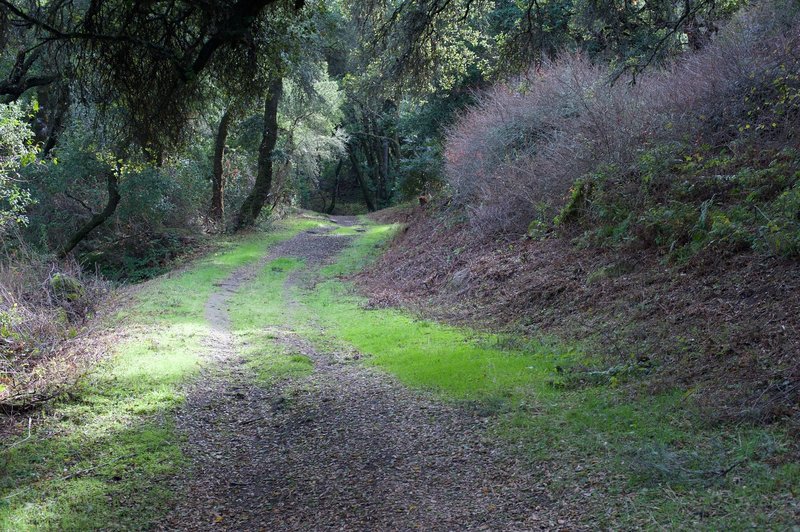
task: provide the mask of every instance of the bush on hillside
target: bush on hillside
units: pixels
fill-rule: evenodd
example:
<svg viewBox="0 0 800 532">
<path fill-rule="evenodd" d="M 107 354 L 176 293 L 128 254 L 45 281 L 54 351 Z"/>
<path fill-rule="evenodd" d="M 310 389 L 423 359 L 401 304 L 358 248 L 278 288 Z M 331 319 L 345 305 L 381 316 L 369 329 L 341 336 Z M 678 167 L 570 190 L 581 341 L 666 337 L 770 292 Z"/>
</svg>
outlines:
<svg viewBox="0 0 800 532">
<path fill-rule="evenodd" d="M 11 229 L 19 225 L 23 225 L 27 223 L 26 209 L 32 201 L 29 191 L 21 184 L 18 172 L 20 168 L 35 160 L 37 150 L 32 142 L 33 134 L 26 122 L 26 115 L 23 108 L 20 104 L 0 104 L 0 237 L 4 238 Z"/>
<path fill-rule="evenodd" d="M 483 95 L 478 105 L 465 114 L 449 132 L 446 149 L 446 174 L 456 202 L 468 210 L 472 223 L 484 232 L 525 232 L 530 226 L 538 236 L 554 225 L 582 226 L 589 242 L 656 246 L 684 257 L 709 248 L 736 250 L 751 248 L 784 255 L 800 255 L 800 221 L 797 210 L 800 163 L 800 6 L 780 0 L 742 12 L 711 45 L 647 76 L 639 77 L 636 84 L 609 83 L 610 73 L 605 66 L 593 65 L 581 56 L 566 56 L 511 84 L 498 85 Z"/>
</svg>

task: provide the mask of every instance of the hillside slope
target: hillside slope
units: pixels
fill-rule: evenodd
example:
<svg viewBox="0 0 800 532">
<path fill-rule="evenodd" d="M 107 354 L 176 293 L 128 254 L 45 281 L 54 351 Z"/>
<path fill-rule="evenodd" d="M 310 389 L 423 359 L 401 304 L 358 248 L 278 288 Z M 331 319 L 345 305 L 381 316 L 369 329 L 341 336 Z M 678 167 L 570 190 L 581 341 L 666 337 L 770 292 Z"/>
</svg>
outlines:
<svg viewBox="0 0 800 532">
<path fill-rule="evenodd" d="M 788 419 L 795 431 L 800 423 L 800 280 L 800 9 L 795 1 L 778 0 L 756 3 L 740 11 L 706 47 L 688 51 L 624 84 L 611 68 L 581 55 L 566 55 L 542 65 L 511 83 L 500 83 L 485 91 L 448 131 L 444 151 L 445 186 L 439 194 L 438 207 L 416 212 L 406 232 L 362 281 L 375 304 L 399 302 L 434 307 L 433 313 L 452 320 L 483 323 L 539 335 L 581 339 L 592 368 L 572 368 L 574 381 L 586 380 L 621 370 L 645 375 L 650 390 L 678 388 L 715 419 L 760 422 Z"/>
<path fill-rule="evenodd" d="M 659 390 L 677 386 L 691 394 L 714 418 L 768 422 L 787 417 L 796 429 L 800 423 L 800 312 L 800 263 L 795 260 L 760 256 L 750 253 L 706 258 L 703 262 L 671 267 L 650 250 L 579 249 L 564 236 L 537 240 L 526 238 L 498 241 L 482 238 L 465 224 L 452 224 L 445 213 L 418 210 L 403 217 L 410 222 L 385 255 L 360 277 L 361 288 L 370 296 L 372 306 L 407 305 L 452 322 L 471 323 L 538 336 L 543 334 L 582 339 L 586 350 L 597 356 L 597 369 L 601 370 L 627 363 L 653 365 L 648 383 Z"/>
</svg>

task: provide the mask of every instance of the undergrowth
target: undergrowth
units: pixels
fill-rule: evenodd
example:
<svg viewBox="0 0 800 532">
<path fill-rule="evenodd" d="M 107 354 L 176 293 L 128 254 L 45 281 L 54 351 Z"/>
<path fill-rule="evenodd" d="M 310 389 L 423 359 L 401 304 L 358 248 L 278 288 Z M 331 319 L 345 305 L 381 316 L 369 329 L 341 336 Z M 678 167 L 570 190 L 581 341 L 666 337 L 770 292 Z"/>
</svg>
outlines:
<svg viewBox="0 0 800 532">
<path fill-rule="evenodd" d="M 85 273 L 73 259 L 58 260 L 42 255 L 21 244 L 0 256 L 0 411 L 17 412 L 32 408 L 70 389 L 96 359 L 96 353 L 85 343 L 84 328 L 92 321 L 97 310 L 110 292 L 110 285 L 99 277 Z"/>
<path fill-rule="evenodd" d="M 606 168 L 582 179 L 573 187 L 570 200 L 556 219 L 557 225 L 572 223 L 583 227 L 585 231 L 578 243 L 609 246 L 631 245 L 659 248 L 674 262 L 682 263 L 703 254 L 728 254 L 752 250 L 761 254 L 790 257 L 800 257 L 800 153 L 788 147 L 776 152 L 761 151 L 759 165 L 755 154 L 723 154 L 706 146 L 686 152 L 689 147 L 675 148 L 676 152 L 666 153 L 662 150 L 648 151 L 641 156 L 635 170 L 639 177 L 628 177 L 641 182 L 640 189 L 624 196 L 614 191 L 626 177 L 621 169 L 613 167 Z M 658 171 L 667 172 L 670 178 L 661 177 L 657 184 L 647 177 Z"/>
<path fill-rule="evenodd" d="M 456 206 L 466 213 L 475 230 L 484 235 L 511 233 L 539 239 L 556 233 L 579 234 L 579 245 L 648 247 L 678 263 L 705 256 L 753 251 L 763 255 L 797 258 L 800 254 L 800 128 L 800 60 L 796 52 L 800 39 L 800 11 L 796 2 L 777 0 L 755 3 L 741 12 L 701 51 L 680 55 L 671 63 L 638 77 L 633 84 L 615 80 L 612 70 L 580 56 L 562 56 L 512 83 L 499 84 L 485 92 L 473 108 L 462 115 L 448 133 L 446 147 L 446 172 Z"/>
</svg>

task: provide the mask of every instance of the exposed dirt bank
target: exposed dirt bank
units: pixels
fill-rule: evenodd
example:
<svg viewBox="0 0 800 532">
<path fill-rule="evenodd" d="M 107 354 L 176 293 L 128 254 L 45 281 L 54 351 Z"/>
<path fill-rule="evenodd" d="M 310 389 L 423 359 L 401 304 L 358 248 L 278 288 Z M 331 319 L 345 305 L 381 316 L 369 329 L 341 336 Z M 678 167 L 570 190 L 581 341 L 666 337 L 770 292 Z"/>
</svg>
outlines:
<svg viewBox="0 0 800 532">
<path fill-rule="evenodd" d="M 388 217 L 409 224 L 378 263 L 359 276 L 360 286 L 376 306 L 404 305 L 448 321 L 485 325 L 495 328 L 511 328 L 535 335 L 544 332 L 588 341 L 589 349 L 605 354 L 610 364 L 638 359 L 653 361 L 658 369 L 651 386 L 665 388 L 678 384 L 695 390 L 693 395 L 718 418 L 767 422 L 786 417 L 800 427 L 800 262 L 762 257 L 752 254 L 706 255 L 683 267 L 668 266 L 650 250 L 618 252 L 598 249 L 577 249 L 565 236 L 537 240 L 517 238 L 497 242 L 479 237 L 464 225 L 452 224 L 444 214 L 419 208 L 378 214 L 386 222 Z"/>
</svg>

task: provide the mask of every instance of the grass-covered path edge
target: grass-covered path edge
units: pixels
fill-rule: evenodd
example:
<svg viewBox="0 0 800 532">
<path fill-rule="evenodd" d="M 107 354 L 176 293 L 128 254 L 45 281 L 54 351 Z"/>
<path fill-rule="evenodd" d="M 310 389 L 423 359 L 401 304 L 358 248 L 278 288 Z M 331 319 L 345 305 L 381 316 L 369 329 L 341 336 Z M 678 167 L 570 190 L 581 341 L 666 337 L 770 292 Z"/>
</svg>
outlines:
<svg viewBox="0 0 800 532">
<path fill-rule="evenodd" d="M 106 318 L 109 354 L 70 394 L 37 413 L 36 428 L 30 436 L 4 443 L 0 455 L 0 530 L 38 530 L 141 529 L 149 527 L 168 509 L 172 496 L 165 482 L 184 465 L 179 436 L 174 429 L 173 411 L 185 400 L 186 383 L 197 376 L 202 365 L 203 342 L 210 332 L 203 310 L 214 286 L 234 270 L 259 260 L 270 247 L 306 229 L 324 224 L 323 218 L 295 217 L 276 223 L 271 230 L 219 242 L 219 250 L 185 268 L 136 287 L 123 309 Z"/>
</svg>

